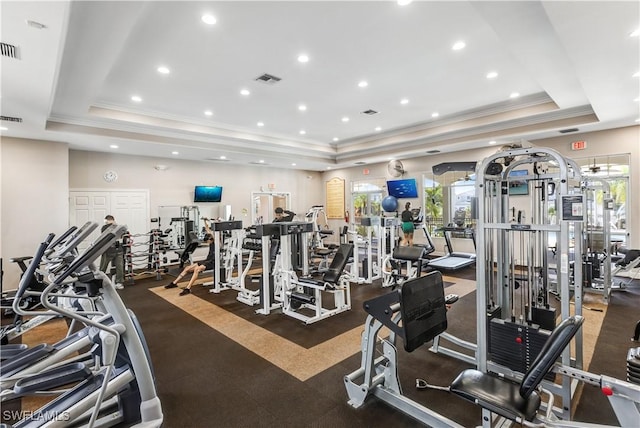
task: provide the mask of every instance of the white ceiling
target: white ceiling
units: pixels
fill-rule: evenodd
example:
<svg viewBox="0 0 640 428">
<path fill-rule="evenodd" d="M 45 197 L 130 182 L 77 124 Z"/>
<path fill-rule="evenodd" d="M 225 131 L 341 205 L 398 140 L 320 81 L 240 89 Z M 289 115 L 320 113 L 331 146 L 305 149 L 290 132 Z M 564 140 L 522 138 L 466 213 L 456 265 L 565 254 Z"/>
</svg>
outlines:
<svg viewBox="0 0 640 428">
<path fill-rule="evenodd" d="M 218 159 L 224 155 L 229 163 L 247 164 L 261 161 L 272 166 L 315 170 L 425 155 L 428 150 L 455 151 L 488 144 L 491 139 L 502 143 L 560 135 L 559 130 L 578 127 L 580 132 L 638 125 L 640 85 L 640 38 L 629 35 L 640 27 L 640 1 L 496 1 L 416 1 L 404 7 L 393 1 L 170 2 L 92 1 L 55 2 L 1 1 L 1 41 L 18 47 L 18 58 L 1 57 L 1 115 L 22 118 L 22 123 L 2 121 L 2 135 L 66 142 L 75 149 L 186 159 Z M 272 85 L 254 80 L 265 72 L 283 79 Z M 200 20 L 204 12 L 214 15 L 218 22 L 211 27 Z M 464 49 L 452 51 L 453 44 L 461 39 L 467 43 Z M 156 72 L 160 64 L 171 69 L 167 76 Z M 301 52 L 310 56 L 307 64 L 296 61 Z M 41 30 L 27 24 L 29 20 L 45 25 Z M 373 116 L 361 113 L 369 108 L 379 112 Z M 499 75 L 492 80 L 485 76 L 493 70 Z M 248 96 L 239 95 L 243 87 L 252 93 Z M 142 102 L 132 102 L 132 95 L 141 96 Z M 369 83 L 364 89 L 357 85 L 363 79 Z M 306 104 L 307 111 L 299 111 L 298 104 Z"/>
</svg>

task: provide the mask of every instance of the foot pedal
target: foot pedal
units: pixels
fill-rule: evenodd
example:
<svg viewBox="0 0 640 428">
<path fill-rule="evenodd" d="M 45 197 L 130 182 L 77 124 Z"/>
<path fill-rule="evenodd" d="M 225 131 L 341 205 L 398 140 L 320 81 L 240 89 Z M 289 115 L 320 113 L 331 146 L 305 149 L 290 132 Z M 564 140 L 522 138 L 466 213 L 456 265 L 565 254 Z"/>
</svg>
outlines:
<svg viewBox="0 0 640 428">
<path fill-rule="evenodd" d="M 459 295 L 455 294 L 449 294 L 445 296 L 445 304 L 450 305 L 458 301 L 459 299 Z"/>
</svg>

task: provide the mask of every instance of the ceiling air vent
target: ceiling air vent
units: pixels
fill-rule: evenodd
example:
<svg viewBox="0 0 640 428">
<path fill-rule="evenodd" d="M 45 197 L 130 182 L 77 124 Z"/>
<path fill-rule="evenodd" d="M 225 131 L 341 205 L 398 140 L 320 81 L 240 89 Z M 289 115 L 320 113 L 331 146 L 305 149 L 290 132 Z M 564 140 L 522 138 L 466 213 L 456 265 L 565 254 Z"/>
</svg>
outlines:
<svg viewBox="0 0 640 428">
<path fill-rule="evenodd" d="M 5 121 L 17 123 L 22 123 L 23 121 L 23 119 L 18 117 L 0 116 L 0 120 L 3 121 Z"/>
<path fill-rule="evenodd" d="M 442 152 L 439 150 L 434 150 L 436 149 L 432 150 L 426 151 L 427 154 L 436 154 Z"/>
<path fill-rule="evenodd" d="M 249 164 L 254 165 L 264 166 L 268 166 L 270 164 L 263 162 L 249 162 Z"/>
<path fill-rule="evenodd" d="M 18 58 L 17 51 L 17 47 L 0 41 L 0 45 L 1 55 L 4 56 L 12 58 Z"/>
<path fill-rule="evenodd" d="M 212 158 L 207 158 L 204 160 L 219 162 L 227 162 L 230 160 L 228 159 Z"/>
<path fill-rule="evenodd" d="M 356 165 L 366 165 L 366 162 L 360 161 L 353 163 Z"/>
<path fill-rule="evenodd" d="M 575 132 L 579 131 L 579 129 L 577 128 L 569 128 L 567 129 L 559 130 L 559 133 L 563 134 Z"/>
<path fill-rule="evenodd" d="M 281 78 L 266 73 L 259 76 L 255 79 L 256 81 L 268 84 L 274 84 L 282 80 Z"/>
<path fill-rule="evenodd" d="M 364 111 L 361 113 L 368 115 L 374 115 L 378 113 L 379 112 L 371 109 L 369 109 Z"/>
</svg>

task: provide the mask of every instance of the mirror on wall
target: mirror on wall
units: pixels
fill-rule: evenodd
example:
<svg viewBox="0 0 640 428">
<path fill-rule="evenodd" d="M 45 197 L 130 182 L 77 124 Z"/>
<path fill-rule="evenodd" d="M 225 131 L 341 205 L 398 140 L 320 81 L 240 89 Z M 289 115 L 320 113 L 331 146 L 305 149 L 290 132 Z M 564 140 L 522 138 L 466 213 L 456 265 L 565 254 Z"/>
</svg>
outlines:
<svg viewBox="0 0 640 428">
<path fill-rule="evenodd" d="M 274 211 L 278 206 L 288 211 L 290 208 L 290 193 L 286 192 L 252 192 L 252 224 L 260 224 L 272 222 L 275 215 Z"/>
<path fill-rule="evenodd" d="M 608 217 L 612 238 L 625 243 L 628 231 L 627 212 L 627 203 L 629 196 L 629 178 L 630 154 L 618 154 L 614 155 L 588 157 L 575 159 L 584 177 L 596 177 L 604 180 L 609 184 L 612 202 L 611 213 Z M 602 200 L 603 196 L 602 191 L 596 191 L 594 197 L 594 226 L 602 226 L 602 219 L 604 218 L 602 210 Z"/>
</svg>

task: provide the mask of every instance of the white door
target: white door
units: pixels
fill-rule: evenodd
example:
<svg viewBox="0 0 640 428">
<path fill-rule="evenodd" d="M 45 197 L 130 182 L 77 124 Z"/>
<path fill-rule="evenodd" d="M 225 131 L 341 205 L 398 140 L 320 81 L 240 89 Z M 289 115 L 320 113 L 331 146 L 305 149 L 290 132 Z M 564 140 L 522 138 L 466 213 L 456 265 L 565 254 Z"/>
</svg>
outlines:
<svg viewBox="0 0 640 428">
<path fill-rule="evenodd" d="M 150 225 L 149 208 L 149 195 L 148 190 L 120 190 L 114 191 L 70 190 L 70 213 L 69 218 L 70 226 L 81 226 L 88 221 L 97 222 L 102 226 L 105 216 L 110 214 L 114 216 L 117 224 L 127 225 L 129 231 L 133 234 L 140 234 L 149 232 Z M 100 227 L 93 232 L 90 238 L 82 243 L 78 249 L 82 250 L 100 234 Z"/>
</svg>

